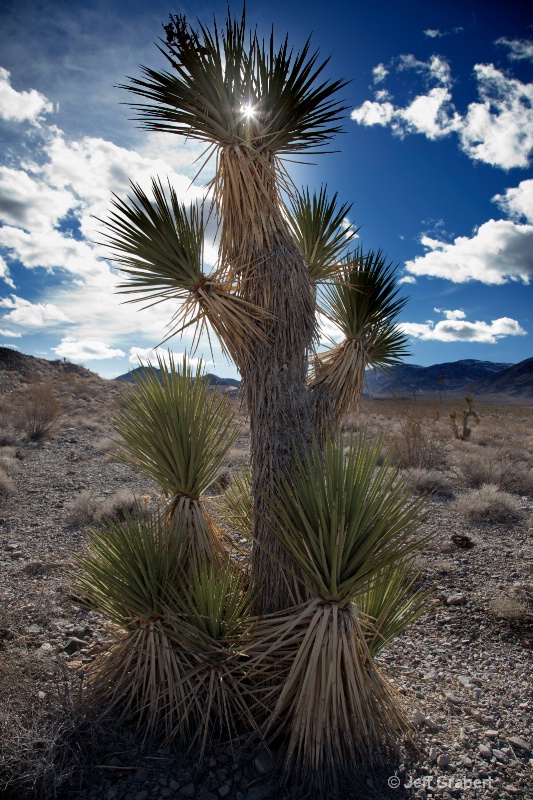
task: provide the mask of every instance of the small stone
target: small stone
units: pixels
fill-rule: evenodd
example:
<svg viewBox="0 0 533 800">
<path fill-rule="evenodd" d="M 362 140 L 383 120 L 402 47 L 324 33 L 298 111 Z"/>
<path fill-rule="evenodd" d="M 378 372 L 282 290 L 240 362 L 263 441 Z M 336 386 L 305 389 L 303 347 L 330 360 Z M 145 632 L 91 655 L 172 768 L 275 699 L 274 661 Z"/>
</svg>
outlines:
<svg viewBox="0 0 533 800">
<path fill-rule="evenodd" d="M 226 797 L 230 791 L 230 786 L 226 784 L 219 788 L 218 792 L 221 797 Z"/>
<path fill-rule="evenodd" d="M 419 710 L 417 709 L 414 713 L 413 718 L 413 722 L 416 724 L 421 725 L 424 723 L 425 719 L 425 714 Z"/>
<path fill-rule="evenodd" d="M 531 752 L 532 748 L 525 740 L 517 736 L 507 737 L 507 742 L 513 747 L 517 749 L 521 750 L 527 753 Z"/>
<path fill-rule="evenodd" d="M 481 756 L 488 759 L 491 758 L 492 754 L 492 750 L 491 748 L 484 745 L 480 745 L 478 751 Z"/>
<path fill-rule="evenodd" d="M 193 782 L 187 784 L 180 789 L 180 794 L 184 797 L 190 798 L 194 798 L 196 793 L 196 788 Z"/>
<path fill-rule="evenodd" d="M 439 726 L 433 719 L 429 717 L 425 717 L 424 721 L 424 725 L 429 729 L 435 731 L 439 730 Z"/>
<path fill-rule="evenodd" d="M 496 748 L 492 750 L 492 755 L 499 761 L 503 763 L 505 763 L 509 760 L 507 756 L 500 750 Z"/>
<path fill-rule="evenodd" d="M 255 787 L 254 787 L 247 792 L 246 800 L 265 800 L 273 795 L 276 788 L 276 781 L 270 781 L 266 783 Z"/>
<path fill-rule="evenodd" d="M 436 748 L 432 747 L 431 747 L 429 751 L 428 757 L 431 762 L 435 762 L 437 759 L 437 752 Z"/>
<path fill-rule="evenodd" d="M 441 754 L 437 759 L 437 765 L 442 768 L 447 766 L 450 762 L 449 756 L 445 754 Z"/>
<path fill-rule="evenodd" d="M 498 731 L 494 730 L 489 730 L 485 731 L 485 736 L 490 739 L 494 739 L 498 737 Z"/>
<path fill-rule="evenodd" d="M 464 594 L 457 593 L 459 594 L 449 595 L 446 600 L 447 605 L 452 606 L 464 605 L 466 602 L 466 598 Z"/>
<path fill-rule="evenodd" d="M 471 686 L 471 681 L 469 677 L 467 676 L 461 675 L 459 676 L 458 677 L 458 681 L 463 687 L 468 688 Z"/>
<path fill-rule="evenodd" d="M 87 644 L 85 640 L 76 637 L 72 637 L 64 647 L 62 651 L 71 655 L 87 646 Z"/>
<path fill-rule="evenodd" d="M 461 705 L 464 703 L 461 699 L 454 695 L 450 693 L 446 693 L 445 697 L 446 697 L 447 702 L 451 705 Z"/>
<path fill-rule="evenodd" d="M 269 751 L 265 749 L 260 752 L 254 761 L 254 766 L 257 772 L 261 774 L 265 774 L 272 771 L 275 767 L 275 759 Z"/>
<path fill-rule="evenodd" d="M 143 783 L 149 779 L 150 775 L 150 773 L 148 769 L 144 768 L 140 768 L 136 773 L 135 776 L 135 780 L 140 783 Z"/>
<path fill-rule="evenodd" d="M 168 784 L 169 788 L 173 791 L 178 791 L 179 787 L 179 784 L 173 779 L 171 779 Z"/>
<path fill-rule="evenodd" d="M 148 800 L 148 798 L 149 794 L 147 790 L 140 790 L 135 796 L 135 800 Z"/>
</svg>

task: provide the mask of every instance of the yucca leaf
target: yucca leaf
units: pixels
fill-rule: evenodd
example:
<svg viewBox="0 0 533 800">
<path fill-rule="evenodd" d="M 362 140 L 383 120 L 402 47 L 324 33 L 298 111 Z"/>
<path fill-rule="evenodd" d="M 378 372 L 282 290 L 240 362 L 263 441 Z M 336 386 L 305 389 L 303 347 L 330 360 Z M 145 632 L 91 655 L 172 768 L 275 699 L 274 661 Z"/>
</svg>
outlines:
<svg viewBox="0 0 533 800">
<path fill-rule="evenodd" d="M 391 468 L 389 458 L 379 465 L 381 446 L 379 441 L 371 447 L 362 439 L 352 442 L 346 456 L 341 438 L 326 441 L 323 460 L 319 446 L 315 443 L 311 451 L 295 462 L 288 478 L 278 478 L 276 505 L 269 501 L 279 523 L 275 525 L 265 517 L 265 522 L 302 571 L 304 581 L 310 590 L 327 599 L 333 599 L 343 605 L 375 579 L 379 570 L 412 552 L 424 538 L 417 534 L 423 521 L 423 502 L 412 500 L 409 493 Z"/>
<path fill-rule="evenodd" d="M 345 221 L 352 206 L 347 204 L 339 205 L 336 194 L 329 200 L 327 194 L 327 187 L 321 187 L 320 192 L 311 196 L 308 189 L 292 194 L 290 204 L 287 210 L 289 230 L 308 267 L 311 280 L 315 284 L 334 277 L 339 269 L 339 261 L 346 251 L 350 242 L 358 233 L 354 230 L 347 230 Z"/>
</svg>

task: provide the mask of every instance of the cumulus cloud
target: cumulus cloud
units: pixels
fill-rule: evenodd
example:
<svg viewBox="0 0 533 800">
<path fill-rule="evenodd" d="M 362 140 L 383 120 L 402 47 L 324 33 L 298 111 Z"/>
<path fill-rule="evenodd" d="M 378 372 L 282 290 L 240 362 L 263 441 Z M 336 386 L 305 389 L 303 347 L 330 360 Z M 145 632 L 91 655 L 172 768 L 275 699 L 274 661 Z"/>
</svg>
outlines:
<svg viewBox="0 0 533 800">
<path fill-rule="evenodd" d="M 396 282 L 399 284 L 416 284 L 416 278 L 411 275 L 407 275 L 402 277 Z"/>
<path fill-rule="evenodd" d="M 374 84 L 379 83 L 384 80 L 389 73 L 389 70 L 385 67 L 383 63 L 381 63 L 374 67 L 372 71 Z"/>
<path fill-rule="evenodd" d="M 508 57 L 511 60 L 528 60 L 533 61 L 533 40 L 511 39 L 501 37 L 494 43 L 509 48 Z"/>
<path fill-rule="evenodd" d="M 12 288 L 15 288 L 14 282 L 10 276 L 9 269 L 7 264 L 2 256 L 0 256 L 0 278 Z"/>
<path fill-rule="evenodd" d="M 423 74 L 428 82 L 438 84 L 403 107 L 392 104 L 390 99 L 367 101 L 352 111 L 351 118 L 356 122 L 365 126 L 379 125 L 390 126 L 394 134 L 402 137 L 408 134 L 418 133 L 434 140 L 456 133 L 461 148 L 471 159 L 507 170 L 516 167 L 527 167 L 533 150 L 533 84 L 527 84 L 506 75 L 491 64 L 476 64 L 474 70 L 479 96 L 479 101 L 470 103 L 464 115 L 459 114 L 453 103 L 450 89 L 452 84 L 450 66 L 446 60 L 435 54 L 428 62 L 418 61 L 413 55 L 402 55 L 396 61 L 397 71 L 411 70 Z"/>
<path fill-rule="evenodd" d="M 85 361 L 111 359 L 125 356 L 126 354 L 122 349 L 114 348 L 103 342 L 95 339 L 89 339 L 77 340 L 66 336 L 57 347 L 51 348 L 59 357 L 75 361 Z"/>
<path fill-rule="evenodd" d="M 159 368 L 159 363 L 158 359 L 169 369 L 169 356 L 172 357 L 174 363 L 180 365 L 184 357 L 186 357 L 187 363 L 193 370 L 199 367 L 204 371 L 206 366 L 213 365 L 213 362 L 205 359 L 193 357 L 186 353 L 169 351 L 162 348 L 144 348 L 143 347 L 130 347 L 129 354 L 129 362 L 135 367 L 151 365 Z"/>
<path fill-rule="evenodd" d="M 10 72 L 4 68 L 0 66 L 0 117 L 8 121 L 20 122 L 27 121 L 37 126 L 43 115 L 53 112 L 53 104 L 43 95 L 34 89 L 18 92 L 11 85 Z"/>
<path fill-rule="evenodd" d="M 15 295 L 13 295 L 9 298 L 0 299 L 0 308 L 6 308 L 11 310 L 0 318 L 3 323 L 16 324 L 26 329 L 50 327 L 55 326 L 59 323 L 69 323 L 72 321 L 55 305 L 51 303 L 33 303 Z"/>
<path fill-rule="evenodd" d="M 445 342 L 475 342 L 487 344 L 496 344 L 500 339 L 510 336 L 520 336 L 528 334 L 515 319 L 504 317 L 488 322 L 480 321 L 470 322 L 466 320 L 466 315 L 460 310 L 447 310 L 441 312 L 446 316 L 445 320 L 441 320 L 436 323 L 430 320 L 425 323 L 400 323 L 399 327 L 406 335 L 423 340 L 431 340 Z"/>
<path fill-rule="evenodd" d="M 0 329 L 0 336 L 2 336 L 8 338 L 19 338 L 23 335 L 22 334 L 14 332 L 10 330 L 2 329 Z"/>
<path fill-rule="evenodd" d="M 411 275 L 443 278 L 456 283 L 465 283 L 471 281 L 479 281 L 486 284 L 499 285 L 514 281 L 521 281 L 528 285 L 533 275 L 533 225 L 520 225 L 508 220 L 491 220 L 479 227 L 472 237 L 457 237 L 451 244 L 423 235 L 421 242 L 427 253 L 405 263 L 405 268 Z"/>
<path fill-rule="evenodd" d="M 463 31 L 463 27 L 458 26 L 446 31 L 442 31 L 438 29 L 427 29 L 422 32 L 426 37 L 434 39 L 444 37 L 456 33 Z"/>
<path fill-rule="evenodd" d="M 56 189 L 33 177 L 24 171 L 3 166 L 0 170 L 0 221 L 10 225 L 19 226 L 27 230 L 31 228 L 40 230 L 55 226 L 60 218 L 66 215 L 70 209 L 76 208 L 77 202 L 71 192 Z"/>
<path fill-rule="evenodd" d="M 502 210 L 513 220 L 519 221 L 524 218 L 529 222 L 533 224 L 533 180 L 529 179 L 523 181 L 516 187 L 506 189 L 504 193 L 495 195 L 492 199 L 498 206 Z"/>
</svg>

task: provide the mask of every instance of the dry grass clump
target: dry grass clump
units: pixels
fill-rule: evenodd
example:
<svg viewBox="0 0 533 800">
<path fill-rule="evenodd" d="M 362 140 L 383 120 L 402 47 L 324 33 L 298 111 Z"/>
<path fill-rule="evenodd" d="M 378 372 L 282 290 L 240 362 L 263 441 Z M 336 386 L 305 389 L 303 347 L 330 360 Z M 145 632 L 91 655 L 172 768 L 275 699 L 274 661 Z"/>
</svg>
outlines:
<svg viewBox="0 0 533 800">
<path fill-rule="evenodd" d="M 84 490 L 66 505 L 66 523 L 74 527 L 82 527 L 106 519 L 116 521 L 122 521 L 128 513 L 143 513 L 148 504 L 143 500 L 139 501 L 131 490 L 123 488 L 118 490 L 112 495 L 102 500 L 96 498 L 91 490 Z"/>
<path fill-rule="evenodd" d="M 0 467 L 0 497 L 4 497 L 7 496 L 13 492 L 15 487 L 13 481 L 2 467 Z"/>
<path fill-rule="evenodd" d="M 438 407 L 419 408 L 414 407 L 399 416 L 388 439 L 394 450 L 394 459 L 402 468 L 415 468 L 433 470 L 446 463 L 448 435 L 447 430 Z"/>
<path fill-rule="evenodd" d="M 20 430 L 32 441 L 39 441 L 48 436 L 59 420 L 61 412 L 61 405 L 51 381 L 31 382 L 21 390 L 14 395 L 11 410 L 11 417 L 16 428 Z"/>
<path fill-rule="evenodd" d="M 405 471 L 404 478 L 407 487 L 412 491 L 421 494 L 438 494 L 448 496 L 452 496 L 452 488 L 446 476 L 441 471 L 421 468 L 413 468 Z"/>
<path fill-rule="evenodd" d="M 455 470 L 466 486 L 479 487 L 485 484 L 493 484 L 506 491 L 518 494 L 533 495 L 533 468 L 526 452 L 505 447 L 484 447 L 475 446 L 467 448 L 463 447 L 458 448 L 454 456 L 454 466 Z"/>
<path fill-rule="evenodd" d="M 523 515 L 516 497 L 499 489 L 495 484 L 484 484 L 479 488 L 461 496 L 454 501 L 454 510 L 471 521 L 478 522 L 510 522 L 520 520 Z"/>
<path fill-rule="evenodd" d="M 501 593 L 492 598 L 489 604 L 489 612 L 499 619 L 505 619 L 511 622 L 518 622 L 533 617 L 533 598 L 528 602 L 527 597 L 521 596 L 513 593 L 509 594 Z"/>
</svg>

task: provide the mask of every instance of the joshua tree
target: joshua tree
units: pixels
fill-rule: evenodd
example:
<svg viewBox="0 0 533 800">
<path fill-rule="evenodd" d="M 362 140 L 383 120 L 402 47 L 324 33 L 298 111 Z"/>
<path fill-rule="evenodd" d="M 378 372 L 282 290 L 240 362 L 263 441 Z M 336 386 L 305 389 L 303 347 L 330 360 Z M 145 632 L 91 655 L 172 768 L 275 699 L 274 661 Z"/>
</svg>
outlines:
<svg viewBox="0 0 533 800">
<path fill-rule="evenodd" d="M 343 414 L 357 405 L 367 365 L 385 369 L 405 353 L 405 338 L 393 322 L 404 301 L 397 298 L 392 269 L 381 253 L 348 250 L 355 234 L 342 224 L 350 208 L 321 192 L 295 191 L 281 159 L 321 148 L 338 132 L 343 106 L 333 98 L 344 83 L 321 79 L 324 68 L 308 44 L 296 55 L 285 41 L 276 50 L 272 36 L 266 45 L 229 16 L 223 32 L 192 28 L 183 17 L 171 17 L 162 48 L 172 71 L 159 73 L 144 67 L 144 77 L 126 86 L 146 102 L 134 105 L 145 128 L 202 140 L 217 163 L 210 198 L 219 225 L 220 257 L 213 272 L 203 270 L 204 208 L 181 204 L 173 188 L 153 179 L 151 196 L 135 184 L 130 199 L 115 198 L 106 238 L 126 276 L 123 289 L 153 303 L 171 298 L 179 302 L 171 334 L 196 324 L 195 338 L 212 330 L 241 372 L 251 431 L 251 469 L 230 486 L 225 499 L 229 522 L 252 541 L 250 566 L 231 558 L 230 548 L 203 498 L 233 438 L 227 408 L 188 367 L 171 364 L 160 382 L 156 369 L 147 368 L 115 420 L 123 439 L 122 457 L 156 480 L 168 501 L 163 515 L 148 522 L 128 518 L 124 524 L 93 532 L 80 583 L 85 596 L 123 631 L 109 654 L 96 664 L 96 685 L 147 720 L 149 730 L 200 742 L 202 751 L 211 731 L 254 730 L 261 738 L 281 741 L 283 775 L 304 779 L 314 775 L 316 792 L 332 789 L 345 771 L 379 758 L 405 726 L 397 698 L 371 657 L 421 612 L 423 595 L 412 591 L 408 574 L 421 516 L 387 459 L 381 464 L 380 443 L 351 442 L 347 452 L 338 430 Z M 318 347 L 320 314 L 335 322 L 345 339 L 322 353 Z"/>
<path fill-rule="evenodd" d="M 282 158 L 322 149 L 337 132 L 344 107 L 334 98 L 344 82 L 321 79 L 324 67 L 307 42 L 300 54 L 290 50 L 286 39 L 277 50 L 272 35 L 267 45 L 254 34 L 246 34 L 244 14 L 239 22 L 228 17 L 223 34 L 189 26 L 184 17 L 173 16 L 165 27 L 166 41 L 161 48 L 170 65 L 170 73 L 143 68 L 144 77 L 124 86 L 147 102 L 134 105 L 143 127 L 205 142 L 208 153 L 216 158 L 216 173 L 209 186 L 221 236 L 218 268 L 208 276 L 202 270 L 203 211 L 181 207 L 173 191 L 153 181 L 153 201 L 136 185 L 133 202 L 116 199 L 108 239 L 129 279 L 123 288 L 154 300 L 173 297 L 182 303 L 175 326 L 178 331 L 191 322 L 210 323 L 226 352 L 235 360 L 242 378 L 251 428 L 252 493 L 254 500 L 254 543 L 252 569 L 256 590 L 255 608 L 259 612 L 276 611 L 294 603 L 298 595 L 292 559 L 269 530 L 275 475 L 286 473 L 295 455 L 306 451 L 314 438 L 336 429 L 343 413 L 357 400 L 366 366 L 394 364 L 405 351 L 405 340 L 392 321 L 404 302 L 396 299 L 392 271 L 380 253 L 364 256 L 360 250 L 341 259 L 354 233 L 346 233 L 341 225 L 350 208 L 328 199 L 324 188 L 318 196 L 292 191 Z M 314 353 L 318 338 L 317 310 L 327 315 L 340 326 L 346 340 L 321 356 Z M 282 198 L 287 191 L 293 198 L 288 209 Z"/>
</svg>

